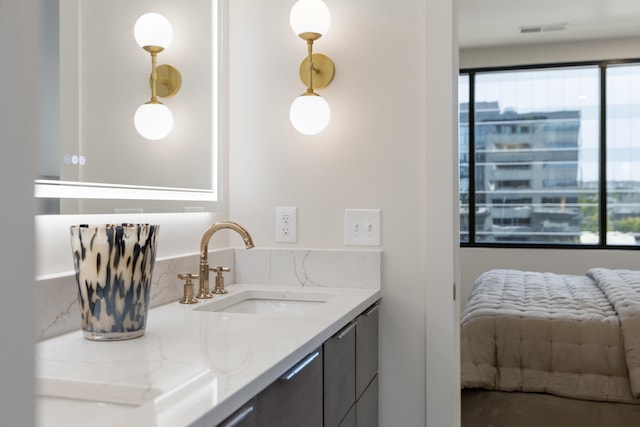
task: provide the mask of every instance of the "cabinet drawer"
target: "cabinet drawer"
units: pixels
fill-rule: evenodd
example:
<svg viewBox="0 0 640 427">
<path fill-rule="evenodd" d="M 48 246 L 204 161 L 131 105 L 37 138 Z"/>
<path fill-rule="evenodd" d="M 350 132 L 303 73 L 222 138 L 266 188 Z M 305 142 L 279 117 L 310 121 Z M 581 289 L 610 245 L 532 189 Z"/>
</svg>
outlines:
<svg viewBox="0 0 640 427">
<path fill-rule="evenodd" d="M 272 427 L 321 427 L 323 418 L 323 362 L 322 347 L 310 354 L 290 370 L 283 375 L 258 395 L 258 425 Z"/>
<path fill-rule="evenodd" d="M 324 427 L 336 427 L 345 416 L 355 401 L 355 356 L 356 334 L 356 324 L 352 322 L 331 338 L 324 343 Z"/>
<path fill-rule="evenodd" d="M 356 329 L 356 398 L 359 398 L 378 372 L 378 319 L 379 305 L 376 303 L 357 318 Z"/>
</svg>

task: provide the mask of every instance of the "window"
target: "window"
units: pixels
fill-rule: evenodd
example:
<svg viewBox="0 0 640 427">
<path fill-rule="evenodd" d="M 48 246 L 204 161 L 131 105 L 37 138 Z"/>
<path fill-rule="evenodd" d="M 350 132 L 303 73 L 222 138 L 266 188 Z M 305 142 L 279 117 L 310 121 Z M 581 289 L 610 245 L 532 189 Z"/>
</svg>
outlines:
<svg viewBox="0 0 640 427">
<path fill-rule="evenodd" d="M 469 194 L 470 190 L 469 183 L 469 170 L 470 148 L 469 143 L 470 139 L 469 130 L 469 98 L 470 94 L 469 79 L 469 75 L 461 74 L 459 78 L 459 141 L 459 185 L 460 237 L 460 242 L 468 242 L 469 225 L 468 221 L 469 217 Z"/>
<path fill-rule="evenodd" d="M 607 68 L 607 78 L 606 93 L 607 105 L 606 124 L 607 146 L 606 175 L 607 179 L 607 230 L 622 244 L 637 245 L 640 238 L 640 65 L 615 65 Z"/>
<path fill-rule="evenodd" d="M 463 70 L 459 77 L 459 166 L 460 240 L 463 245 L 500 245 L 568 247 L 637 247 L 640 243 L 640 63 L 597 63 L 503 69 Z"/>
</svg>

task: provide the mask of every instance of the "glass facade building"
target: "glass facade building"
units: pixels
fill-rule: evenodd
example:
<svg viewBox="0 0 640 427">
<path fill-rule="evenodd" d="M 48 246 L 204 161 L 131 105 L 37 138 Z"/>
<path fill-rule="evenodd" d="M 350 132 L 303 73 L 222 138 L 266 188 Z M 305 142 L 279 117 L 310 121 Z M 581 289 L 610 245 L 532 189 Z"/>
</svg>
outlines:
<svg viewBox="0 0 640 427">
<path fill-rule="evenodd" d="M 640 245 L 640 67 L 637 63 L 612 66 L 596 65 L 462 73 L 459 79 L 459 151 L 460 241 L 464 244 L 583 245 Z M 606 86 L 602 87 L 603 75 Z"/>
</svg>

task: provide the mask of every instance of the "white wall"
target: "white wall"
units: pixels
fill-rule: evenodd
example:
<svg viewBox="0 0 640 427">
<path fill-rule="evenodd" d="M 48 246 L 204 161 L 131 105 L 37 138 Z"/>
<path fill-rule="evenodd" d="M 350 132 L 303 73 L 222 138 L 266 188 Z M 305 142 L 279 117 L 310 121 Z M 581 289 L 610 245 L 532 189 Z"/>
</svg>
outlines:
<svg viewBox="0 0 640 427">
<path fill-rule="evenodd" d="M 526 249 L 510 250 L 487 248 L 460 248 L 460 263 L 462 294 L 461 299 L 463 305 L 467 300 L 474 280 L 483 272 L 493 268 L 512 268 L 524 270 L 574 274 L 583 274 L 588 268 L 595 267 L 620 268 L 638 268 L 640 260 L 637 250 L 618 251 L 608 250 L 554 250 Z M 516 46 L 496 48 L 460 49 L 460 68 L 470 68 L 548 63 L 634 58 L 640 58 L 640 38 L 621 39 L 555 44 Z"/>
<path fill-rule="evenodd" d="M 601 40 L 547 44 L 515 45 L 513 46 L 461 49 L 459 54 L 460 68 L 474 68 L 498 66 L 523 65 L 546 63 L 560 63 L 599 60 L 634 58 L 640 58 L 640 38 L 632 38 Z"/>
<path fill-rule="evenodd" d="M 3 60 L 0 82 L 0 123 L 1 134 L 0 155 L 2 162 L 0 169 L 0 184 L 2 201 L 0 209 L 3 229 L 0 245 L 0 268 L 5 295 L 0 299 L 0 340 L 2 347 L 0 370 L 0 426 L 33 426 L 33 369 L 34 311 L 31 304 L 34 298 L 33 275 L 33 217 L 34 207 L 32 182 L 35 163 L 35 141 L 41 136 L 40 130 L 43 120 L 37 96 L 41 81 L 37 70 L 42 69 L 41 56 L 44 52 L 40 29 L 39 3 L 35 0 L 12 0 L 3 2 L 0 8 L 0 54 Z"/>
<path fill-rule="evenodd" d="M 337 69 L 333 84 L 318 92 L 330 102 L 333 115 L 327 131 L 312 138 L 297 133 L 289 123 L 288 112 L 292 100 L 306 89 L 297 76 L 299 64 L 306 54 L 306 45 L 289 28 L 288 15 L 294 0 L 234 0 L 230 2 L 231 108 L 230 143 L 230 216 L 249 227 L 258 246 L 288 246 L 274 242 L 275 210 L 276 206 L 298 206 L 299 242 L 291 247 L 336 248 L 344 247 L 344 208 L 382 208 L 383 300 L 381 313 L 380 406 L 381 426 L 454 425 L 458 387 L 454 373 L 456 356 L 452 337 L 457 326 L 452 312 L 453 260 L 453 140 L 453 55 L 453 6 L 451 1 L 325 0 L 333 15 L 330 31 L 315 43 L 315 51 L 330 55 Z"/>
</svg>

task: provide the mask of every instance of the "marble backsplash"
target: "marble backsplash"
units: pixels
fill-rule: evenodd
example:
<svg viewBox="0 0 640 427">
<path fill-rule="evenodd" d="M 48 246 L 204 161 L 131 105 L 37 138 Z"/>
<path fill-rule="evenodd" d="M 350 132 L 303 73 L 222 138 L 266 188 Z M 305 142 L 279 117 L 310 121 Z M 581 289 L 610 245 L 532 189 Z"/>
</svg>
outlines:
<svg viewBox="0 0 640 427">
<path fill-rule="evenodd" d="M 232 266 L 230 272 L 225 274 L 226 283 L 260 284 L 270 286 L 344 287 L 361 288 L 381 288 L 381 251 L 312 250 L 300 249 L 291 250 L 254 248 L 248 251 L 244 249 L 223 249 L 211 251 L 209 257 L 210 266 Z M 36 311 L 39 317 L 36 321 L 37 330 L 36 335 L 38 340 L 46 339 L 81 328 L 77 296 L 77 288 L 74 274 L 69 274 L 58 277 L 37 280 Z M 181 298 L 183 290 L 183 281 L 177 279 L 177 273 L 198 273 L 198 254 L 157 260 L 154 269 L 150 308 L 170 303 L 176 303 Z M 197 280 L 194 284 L 197 289 Z"/>
</svg>

